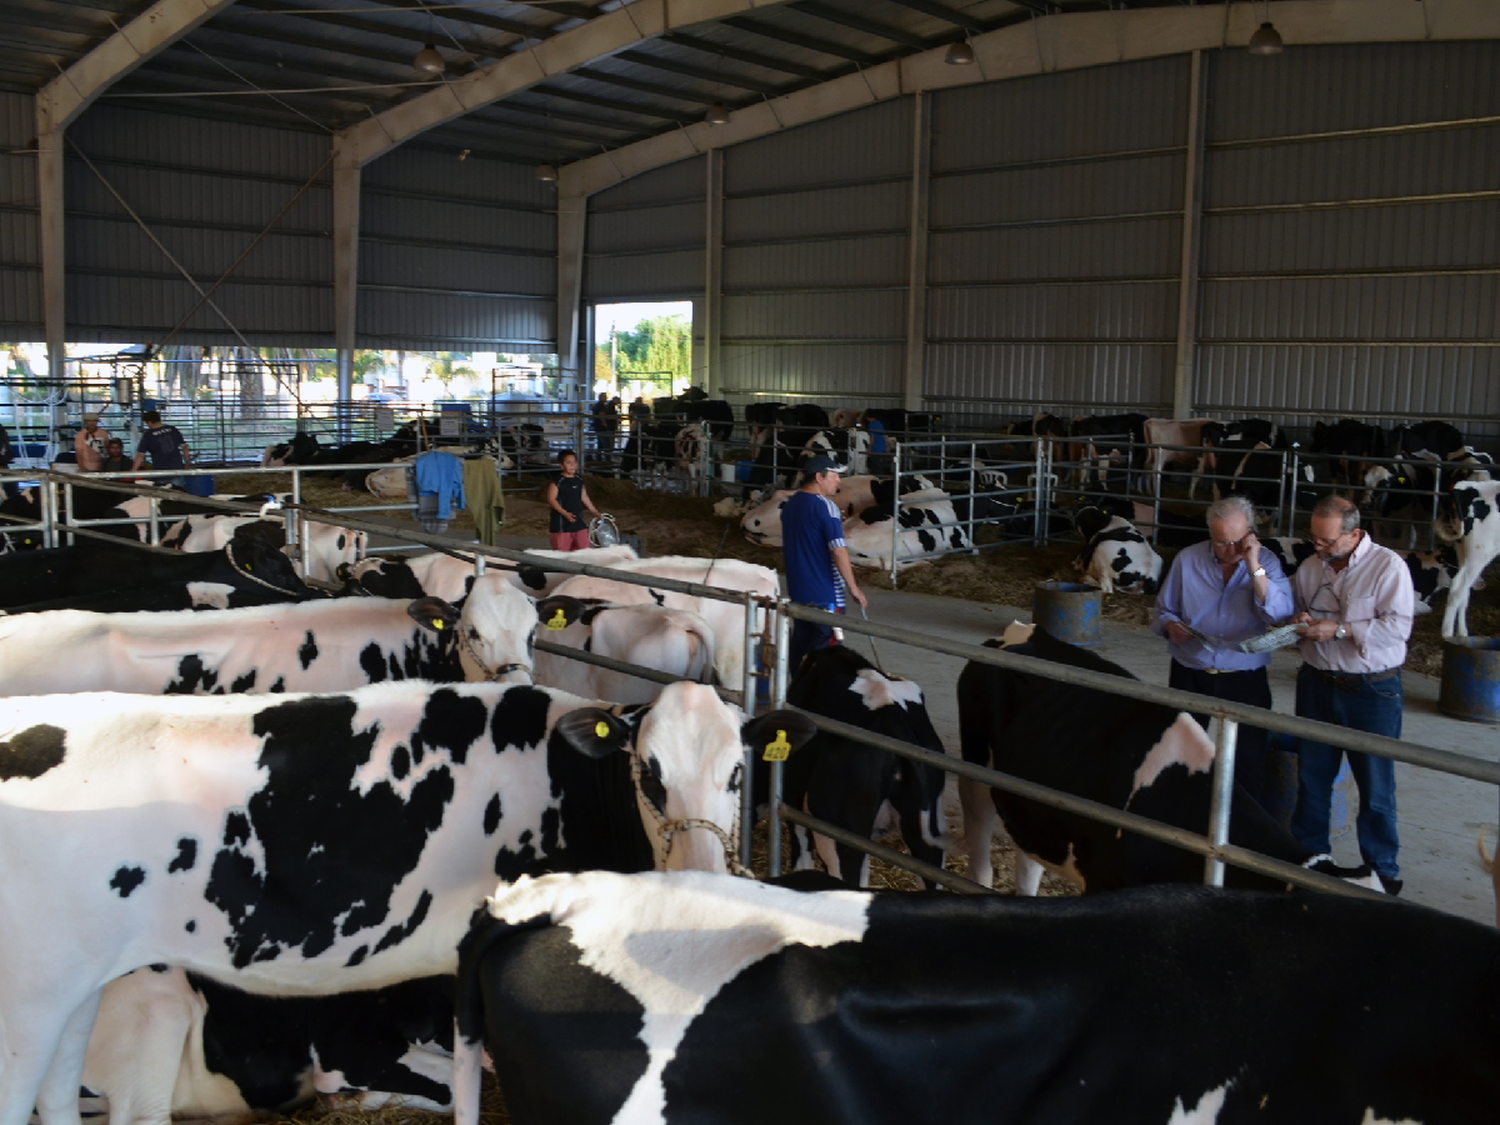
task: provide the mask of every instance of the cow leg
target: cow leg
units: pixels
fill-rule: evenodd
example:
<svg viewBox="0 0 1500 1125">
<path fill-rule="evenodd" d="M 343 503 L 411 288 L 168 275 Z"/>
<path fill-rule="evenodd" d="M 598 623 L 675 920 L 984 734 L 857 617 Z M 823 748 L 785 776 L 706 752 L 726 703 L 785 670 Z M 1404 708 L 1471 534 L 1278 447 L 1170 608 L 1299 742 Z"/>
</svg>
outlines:
<svg viewBox="0 0 1500 1125">
<path fill-rule="evenodd" d="M 473 1042 L 467 1041 L 455 1022 L 453 1091 L 454 1105 L 454 1125 L 479 1125 L 483 1055 L 484 1047 L 482 1036 Z"/>
<path fill-rule="evenodd" d="M 790 832 L 794 853 L 792 871 L 800 871 L 813 869 L 814 850 L 809 840 L 809 831 L 801 825 L 793 825 Z"/>
<path fill-rule="evenodd" d="M 184 1065 L 184 1052 L 195 1024 L 193 994 L 181 969 L 158 972 L 146 967 L 106 985 L 96 1026 L 113 1032 L 90 1044 L 82 1084 L 108 1098 L 110 1125 L 170 1125 L 174 1089 Z"/>
<path fill-rule="evenodd" d="M 1041 879 L 1045 870 L 1045 866 L 1018 848 L 1016 854 L 1014 878 L 1017 896 L 1035 897 L 1038 893 Z"/>
<path fill-rule="evenodd" d="M 901 825 L 902 837 L 913 857 L 940 869 L 944 868 L 946 855 L 944 849 L 929 842 L 926 828 L 926 811 L 917 805 L 901 809 Z M 937 885 L 924 878 L 923 886 L 928 889 L 937 889 Z"/>
<path fill-rule="evenodd" d="M 991 796 L 990 787 L 968 779 L 959 779 L 959 791 L 964 820 L 965 843 L 968 854 L 968 879 L 987 887 L 993 886 L 993 871 L 991 861 L 991 845 L 995 828 L 999 818 Z"/>
<path fill-rule="evenodd" d="M 1441 631 L 1443 637 L 1468 637 L 1466 612 L 1471 590 L 1478 576 L 1469 566 L 1466 558 L 1454 578 L 1448 594 Z"/>
<path fill-rule="evenodd" d="M 53 1042 L 55 1046 L 37 1089 L 36 1108 L 44 1125 L 80 1125 L 79 1095 L 88 1043 L 102 997 L 102 988 L 94 991 L 71 1011 Z"/>
</svg>

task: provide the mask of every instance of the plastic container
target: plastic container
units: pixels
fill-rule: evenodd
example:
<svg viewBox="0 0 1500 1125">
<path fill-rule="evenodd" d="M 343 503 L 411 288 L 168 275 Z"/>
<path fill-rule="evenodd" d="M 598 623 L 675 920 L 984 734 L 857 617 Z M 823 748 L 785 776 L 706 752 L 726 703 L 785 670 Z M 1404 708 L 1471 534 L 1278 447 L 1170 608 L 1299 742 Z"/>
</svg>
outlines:
<svg viewBox="0 0 1500 1125">
<path fill-rule="evenodd" d="M 1493 723 L 1500 722 L 1500 638 L 1485 637 L 1443 638 L 1443 656 L 1439 708 L 1444 714 L 1464 720 Z"/>
<path fill-rule="evenodd" d="M 1102 593 L 1099 588 L 1091 585 L 1048 581 L 1037 585 L 1034 595 L 1032 616 L 1034 624 L 1060 640 L 1075 645 L 1087 645 L 1097 643 L 1101 637 Z"/>
</svg>

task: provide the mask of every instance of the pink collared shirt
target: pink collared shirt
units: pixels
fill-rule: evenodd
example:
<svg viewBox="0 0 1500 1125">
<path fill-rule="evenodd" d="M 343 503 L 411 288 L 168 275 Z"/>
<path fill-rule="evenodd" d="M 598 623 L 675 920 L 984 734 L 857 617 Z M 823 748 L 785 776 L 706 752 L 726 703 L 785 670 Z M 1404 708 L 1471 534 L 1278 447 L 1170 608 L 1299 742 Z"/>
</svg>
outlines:
<svg viewBox="0 0 1500 1125">
<path fill-rule="evenodd" d="M 1335 572 L 1331 563 L 1314 556 L 1306 560 L 1293 575 L 1293 592 L 1297 611 L 1308 611 L 1314 619 L 1341 621 L 1349 631 L 1345 639 L 1316 642 L 1304 639 L 1297 646 L 1304 661 L 1321 670 L 1350 673 L 1372 673 L 1400 667 L 1404 662 L 1413 622 L 1414 593 L 1408 567 L 1396 553 L 1378 545 L 1365 532 L 1343 571 Z"/>
</svg>

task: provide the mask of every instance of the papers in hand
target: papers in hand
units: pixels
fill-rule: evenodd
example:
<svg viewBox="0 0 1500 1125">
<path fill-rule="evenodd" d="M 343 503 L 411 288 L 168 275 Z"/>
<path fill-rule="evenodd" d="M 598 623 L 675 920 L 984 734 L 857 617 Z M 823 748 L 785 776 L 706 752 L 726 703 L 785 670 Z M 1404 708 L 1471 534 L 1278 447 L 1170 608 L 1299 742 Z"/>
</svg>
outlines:
<svg viewBox="0 0 1500 1125">
<path fill-rule="evenodd" d="M 1284 625 L 1270 630 L 1262 635 L 1239 641 L 1209 635 L 1179 620 L 1179 625 L 1201 643 L 1210 648 L 1226 649 L 1255 654 L 1268 652 L 1294 644 L 1300 639 L 1300 627 L 1296 625 Z"/>
</svg>

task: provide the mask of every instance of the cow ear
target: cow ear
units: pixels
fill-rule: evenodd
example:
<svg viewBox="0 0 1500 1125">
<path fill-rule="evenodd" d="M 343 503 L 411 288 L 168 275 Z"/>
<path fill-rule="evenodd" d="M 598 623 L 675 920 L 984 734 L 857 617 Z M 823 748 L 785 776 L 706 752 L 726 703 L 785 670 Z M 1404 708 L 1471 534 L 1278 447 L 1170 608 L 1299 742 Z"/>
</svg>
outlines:
<svg viewBox="0 0 1500 1125">
<path fill-rule="evenodd" d="M 537 602 L 536 607 L 539 620 L 548 631 L 560 631 L 578 620 L 586 606 L 578 599 L 564 595 L 556 595 Z"/>
<path fill-rule="evenodd" d="M 408 615 L 424 628 L 437 633 L 442 633 L 456 628 L 460 619 L 460 614 L 453 606 L 441 599 L 429 596 L 413 600 L 408 607 Z"/>
<path fill-rule="evenodd" d="M 631 732 L 630 727 L 608 711 L 590 707 L 569 712 L 557 720 L 553 728 L 571 747 L 587 757 L 600 759 L 625 748 L 629 741 Z"/>
<path fill-rule="evenodd" d="M 786 710 L 777 710 L 750 719 L 742 727 L 742 740 L 766 761 L 785 760 L 789 755 L 807 744 L 818 731 L 812 720 L 802 713 Z"/>
<path fill-rule="evenodd" d="M 528 564 L 524 564 L 518 567 L 518 575 L 521 582 L 529 589 L 540 590 L 546 586 L 546 571 L 539 567 Z"/>
</svg>

